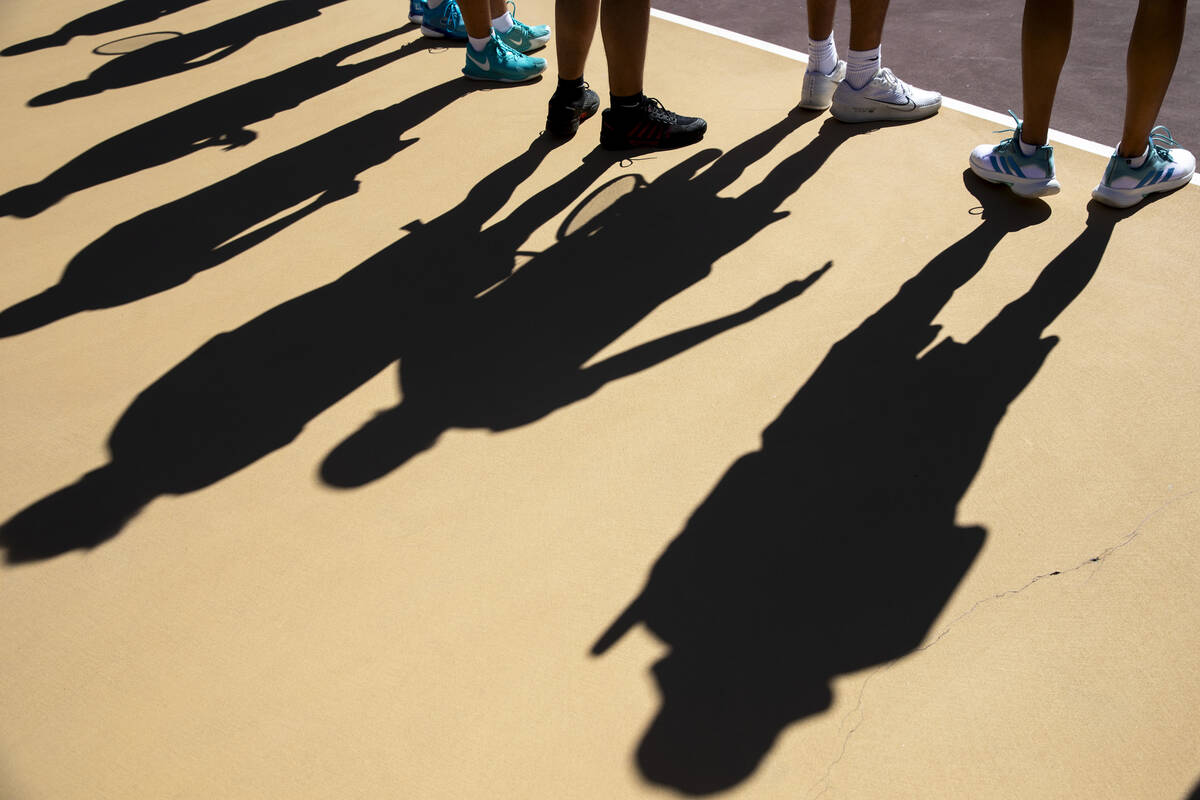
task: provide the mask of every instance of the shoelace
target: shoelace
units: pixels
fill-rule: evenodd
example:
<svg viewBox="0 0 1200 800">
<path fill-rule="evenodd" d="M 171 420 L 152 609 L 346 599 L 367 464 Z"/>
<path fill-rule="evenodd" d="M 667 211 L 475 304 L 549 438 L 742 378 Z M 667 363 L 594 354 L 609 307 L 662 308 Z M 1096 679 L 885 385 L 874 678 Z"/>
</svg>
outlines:
<svg viewBox="0 0 1200 800">
<path fill-rule="evenodd" d="M 667 110 L 657 98 L 649 97 L 644 97 L 643 106 L 645 108 L 650 119 L 669 125 L 677 123 L 678 117 L 674 112 Z"/>
<path fill-rule="evenodd" d="M 523 57 L 523 55 L 509 46 L 509 45 L 499 38 L 499 35 L 493 32 L 492 39 L 496 46 L 494 49 L 497 62 L 511 62 Z"/>
<path fill-rule="evenodd" d="M 902 92 L 902 86 L 901 81 L 895 77 L 894 73 L 888 68 L 881 68 L 878 72 L 876 77 L 882 79 L 881 82 L 887 86 L 891 90 L 897 92 Z"/>
<path fill-rule="evenodd" d="M 462 24 L 462 19 L 461 12 L 457 3 L 450 0 L 444 0 L 448 5 L 445 18 L 446 24 L 448 29 L 458 29 Z"/>
<path fill-rule="evenodd" d="M 1149 145 L 1163 158 L 1170 159 L 1169 150 L 1179 146 L 1179 143 L 1173 139 L 1168 128 L 1164 126 L 1160 125 L 1154 127 L 1151 131 L 1148 141 Z"/>
<path fill-rule="evenodd" d="M 1013 111 L 1009 108 L 1008 112 L 1014 121 L 1015 127 L 993 131 L 993 133 L 1012 133 L 1013 135 L 1002 140 L 996 149 L 1009 149 L 1014 151 L 1019 155 L 1024 156 L 1024 152 L 1020 147 L 1015 140 L 1021 128 L 1021 121 Z"/>
</svg>

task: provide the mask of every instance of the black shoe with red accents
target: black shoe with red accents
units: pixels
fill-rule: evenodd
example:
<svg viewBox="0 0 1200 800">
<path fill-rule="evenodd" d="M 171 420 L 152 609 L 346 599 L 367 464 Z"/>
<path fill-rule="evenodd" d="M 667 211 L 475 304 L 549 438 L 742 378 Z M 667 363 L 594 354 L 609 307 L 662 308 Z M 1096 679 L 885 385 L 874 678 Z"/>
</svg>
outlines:
<svg viewBox="0 0 1200 800">
<path fill-rule="evenodd" d="M 704 119 L 679 115 L 666 109 L 659 100 L 642 95 L 637 104 L 632 106 L 614 106 L 603 111 L 600 144 L 606 149 L 658 148 L 663 149 L 684 146 L 699 141 L 706 134 L 707 124 Z"/>
<path fill-rule="evenodd" d="M 584 83 L 578 90 L 567 93 L 557 92 L 549 99 L 546 132 L 556 137 L 569 138 L 576 133 L 580 124 L 593 116 L 599 108 L 599 96 Z"/>
</svg>

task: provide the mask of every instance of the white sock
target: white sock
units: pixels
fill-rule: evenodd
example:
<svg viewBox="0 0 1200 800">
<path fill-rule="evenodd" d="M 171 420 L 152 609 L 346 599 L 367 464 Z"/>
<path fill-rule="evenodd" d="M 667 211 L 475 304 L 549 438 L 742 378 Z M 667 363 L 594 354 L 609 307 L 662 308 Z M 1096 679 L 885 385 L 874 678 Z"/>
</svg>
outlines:
<svg viewBox="0 0 1200 800">
<path fill-rule="evenodd" d="M 1141 155 L 1131 158 L 1126 159 L 1128 165 L 1136 169 L 1142 167 L 1147 159 L 1150 151 L 1149 147 L 1148 145 Z"/>
<path fill-rule="evenodd" d="M 471 48 L 477 52 L 482 52 L 491 39 L 490 35 L 489 37 L 479 38 L 468 36 L 468 40 Z"/>
<path fill-rule="evenodd" d="M 1031 144 L 1026 142 L 1022 139 L 1018 139 L 1018 143 L 1020 148 L 1021 153 L 1025 156 L 1031 156 L 1036 152 L 1040 145 Z"/>
<path fill-rule="evenodd" d="M 492 28 L 498 33 L 503 34 L 508 32 L 513 26 L 513 19 L 510 12 L 506 11 L 503 15 L 492 20 Z"/>
<path fill-rule="evenodd" d="M 809 57 L 808 66 L 808 71 L 815 71 L 828 76 L 837 66 L 838 56 L 832 32 L 825 40 L 815 40 L 809 37 L 809 46 L 808 53 Z"/>
<path fill-rule="evenodd" d="M 428 8 L 432 9 L 436 9 L 442 4 L 443 0 L 433 0 L 427 3 Z"/>
<path fill-rule="evenodd" d="M 881 61 L 881 46 L 873 49 L 861 51 L 852 49 L 848 51 L 846 60 L 847 66 L 846 82 L 854 89 L 861 89 L 871 81 L 879 70 Z"/>
</svg>

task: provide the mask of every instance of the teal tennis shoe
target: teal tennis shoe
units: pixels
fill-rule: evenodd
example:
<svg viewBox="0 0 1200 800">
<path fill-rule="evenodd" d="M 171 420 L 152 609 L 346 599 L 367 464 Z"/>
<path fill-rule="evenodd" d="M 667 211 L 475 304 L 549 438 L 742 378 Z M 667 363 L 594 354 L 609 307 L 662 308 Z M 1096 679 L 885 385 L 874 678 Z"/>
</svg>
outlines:
<svg viewBox="0 0 1200 800">
<path fill-rule="evenodd" d="M 502 42 L 495 31 L 482 52 L 477 52 L 469 44 L 466 48 L 466 64 L 461 72 L 469 79 L 516 83 L 527 81 L 537 77 L 546 69 L 547 63 L 544 59 L 525 55 L 514 50 Z"/>
<path fill-rule="evenodd" d="M 1013 136 L 1005 139 L 996 145 L 980 145 L 971 152 L 969 161 L 972 172 L 984 180 L 994 183 L 1005 184 L 1018 196 L 1029 198 L 1054 195 L 1060 191 L 1060 185 L 1056 179 L 1052 146 L 1041 145 L 1030 155 L 1026 155 L 1018 143 L 1021 137 L 1022 123 L 1010 109 L 1016 124 L 1015 128 L 996 132 L 1012 132 Z"/>
<path fill-rule="evenodd" d="M 425 36 L 433 38 L 447 38 L 457 40 L 467 40 L 467 32 L 460 8 L 455 0 L 444 0 L 436 8 L 426 5 L 423 11 L 421 32 Z"/>
<path fill-rule="evenodd" d="M 549 41 L 551 34 L 551 27 L 544 25 L 529 25 L 520 21 L 516 17 L 516 4 L 510 1 L 506 4 L 511 8 L 510 14 L 513 22 L 513 27 L 506 32 L 499 35 L 501 40 L 511 48 L 521 53 L 529 53 L 544 46 Z"/>
<path fill-rule="evenodd" d="M 1152 130 L 1148 140 L 1148 152 L 1144 163 L 1138 167 L 1131 166 L 1134 159 L 1125 158 L 1115 153 L 1111 156 L 1102 180 L 1093 191 L 1092 196 L 1096 201 L 1118 208 L 1126 208 L 1136 205 L 1153 193 L 1172 191 L 1188 183 L 1195 172 L 1195 157 L 1191 152 L 1178 146 L 1177 142 L 1171 138 L 1169 130 L 1163 126 L 1157 126 Z"/>
</svg>

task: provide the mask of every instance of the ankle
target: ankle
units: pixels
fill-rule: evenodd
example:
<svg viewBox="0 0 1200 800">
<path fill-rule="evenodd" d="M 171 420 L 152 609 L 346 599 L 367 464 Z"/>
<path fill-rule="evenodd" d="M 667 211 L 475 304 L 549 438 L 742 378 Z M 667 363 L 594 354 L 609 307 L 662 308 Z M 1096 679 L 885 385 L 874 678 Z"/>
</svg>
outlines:
<svg viewBox="0 0 1200 800">
<path fill-rule="evenodd" d="M 636 110 L 641 105 L 644 98 L 644 93 L 640 91 L 630 95 L 620 95 L 610 94 L 610 103 L 613 110 L 626 111 Z"/>
<path fill-rule="evenodd" d="M 1149 146 L 1129 146 L 1123 142 L 1116 148 L 1116 156 L 1131 161 L 1130 165 L 1136 168 L 1142 166 L 1146 158 L 1149 154 Z"/>
<path fill-rule="evenodd" d="M 585 90 L 583 76 L 573 79 L 566 79 L 559 77 L 556 89 L 552 96 L 552 100 L 559 102 L 571 102 L 576 101 L 582 98 Z"/>
</svg>

